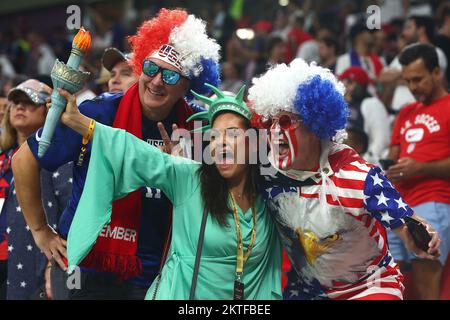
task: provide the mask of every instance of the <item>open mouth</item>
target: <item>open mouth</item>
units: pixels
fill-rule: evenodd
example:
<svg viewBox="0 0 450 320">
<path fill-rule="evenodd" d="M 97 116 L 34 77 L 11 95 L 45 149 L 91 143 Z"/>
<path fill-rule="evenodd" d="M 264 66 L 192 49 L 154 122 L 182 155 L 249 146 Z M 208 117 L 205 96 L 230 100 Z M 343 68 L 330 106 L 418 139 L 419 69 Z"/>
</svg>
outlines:
<svg viewBox="0 0 450 320">
<path fill-rule="evenodd" d="M 289 143 L 285 140 L 275 140 L 277 141 L 272 141 L 272 145 L 274 154 L 281 158 L 288 156 L 290 149 Z"/>
<path fill-rule="evenodd" d="M 234 164 L 234 155 L 231 151 L 227 150 L 221 150 L 223 151 L 216 152 L 215 159 L 216 164 L 225 165 L 229 165 Z"/>
</svg>

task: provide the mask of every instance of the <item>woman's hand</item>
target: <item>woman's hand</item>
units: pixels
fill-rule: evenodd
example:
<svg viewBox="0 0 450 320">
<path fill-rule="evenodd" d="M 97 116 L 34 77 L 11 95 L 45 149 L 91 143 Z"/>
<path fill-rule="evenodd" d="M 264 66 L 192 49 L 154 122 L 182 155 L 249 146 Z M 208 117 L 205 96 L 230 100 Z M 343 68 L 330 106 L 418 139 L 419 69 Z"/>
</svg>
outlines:
<svg viewBox="0 0 450 320">
<path fill-rule="evenodd" d="M 47 224 L 41 228 L 37 230 L 32 230 L 32 234 L 35 241 L 37 245 L 42 251 L 46 256 L 49 261 L 54 261 L 64 270 L 68 269 L 67 268 L 62 258 L 67 256 L 66 247 L 66 241 L 60 237 L 58 233 L 52 228 Z"/>
</svg>

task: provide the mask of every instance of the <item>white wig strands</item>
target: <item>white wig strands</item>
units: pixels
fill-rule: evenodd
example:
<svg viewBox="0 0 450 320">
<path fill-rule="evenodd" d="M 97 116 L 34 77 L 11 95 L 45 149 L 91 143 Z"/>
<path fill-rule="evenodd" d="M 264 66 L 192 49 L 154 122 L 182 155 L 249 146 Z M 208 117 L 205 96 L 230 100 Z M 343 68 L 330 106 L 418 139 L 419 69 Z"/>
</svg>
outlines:
<svg viewBox="0 0 450 320">
<path fill-rule="evenodd" d="M 189 15 L 186 21 L 181 25 L 173 29 L 169 41 L 183 58 L 181 64 L 184 70 L 189 70 L 191 76 L 197 77 L 202 70 L 200 64 L 202 59 L 210 59 L 217 63 L 220 57 L 219 55 L 220 47 L 214 39 L 209 38 L 206 32 L 206 26 L 205 22 L 197 18 L 193 15 Z"/>
<path fill-rule="evenodd" d="M 329 80 L 335 87 L 337 91 L 343 95 L 345 91 L 343 83 L 338 80 L 329 69 L 318 66 L 313 62 L 309 65 L 302 59 L 298 58 L 293 60 L 289 65 L 281 64 L 275 66 L 268 70 L 265 74 L 258 78 L 253 78 L 253 85 L 249 90 L 249 94 L 248 99 L 252 102 L 255 112 L 264 116 L 270 115 L 272 116 L 281 111 L 285 111 L 298 113 L 293 105 L 298 92 L 298 87 L 303 83 L 309 80 L 315 76 L 319 76 L 325 80 Z"/>
</svg>

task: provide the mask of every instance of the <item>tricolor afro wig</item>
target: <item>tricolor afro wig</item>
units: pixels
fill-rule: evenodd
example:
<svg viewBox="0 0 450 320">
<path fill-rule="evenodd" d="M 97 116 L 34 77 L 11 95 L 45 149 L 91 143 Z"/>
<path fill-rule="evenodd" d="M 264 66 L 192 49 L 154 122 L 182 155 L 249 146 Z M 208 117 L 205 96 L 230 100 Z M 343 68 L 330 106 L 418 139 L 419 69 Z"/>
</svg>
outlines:
<svg viewBox="0 0 450 320">
<path fill-rule="evenodd" d="M 308 65 L 303 59 L 295 59 L 289 65 L 283 64 L 277 65 L 258 78 L 253 79 L 253 85 L 249 90 L 248 98 L 257 114 L 261 116 L 273 116 L 282 110 L 298 114 L 303 120 L 308 129 L 321 139 L 342 140 L 337 137 L 342 136 L 349 113 L 347 104 L 344 98 L 344 85 L 336 79 L 330 70 L 316 65 L 314 62 Z"/>
<path fill-rule="evenodd" d="M 129 38 L 133 53 L 133 57 L 131 63 L 136 74 L 140 75 L 142 71 L 142 66 L 143 60 L 159 49 L 165 44 L 170 44 L 183 57 L 181 64 L 184 73 L 191 81 L 191 89 L 200 94 L 207 95 L 211 93 L 210 89 L 203 84 L 209 83 L 217 87 L 220 83 L 219 72 L 220 47 L 213 39 L 209 38 L 206 32 L 206 23 L 193 15 L 188 15 L 186 11 L 179 9 L 171 10 L 162 8 L 155 18 L 145 21 L 139 28 L 137 34 Z M 193 97 L 189 90 L 187 97 L 190 101 Z"/>
</svg>

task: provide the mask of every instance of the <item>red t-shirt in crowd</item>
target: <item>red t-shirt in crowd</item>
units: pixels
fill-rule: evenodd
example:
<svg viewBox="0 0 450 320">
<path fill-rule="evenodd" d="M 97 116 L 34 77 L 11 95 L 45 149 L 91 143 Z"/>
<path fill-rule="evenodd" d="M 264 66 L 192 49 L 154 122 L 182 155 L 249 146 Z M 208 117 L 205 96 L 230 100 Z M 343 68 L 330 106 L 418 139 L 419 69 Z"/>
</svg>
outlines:
<svg viewBox="0 0 450 320">
<path fill-rule="evenodd" d="M 409 157 L 419 162 L 427 162 L 441 160 L 450 157 L 450 94 L 434 101 L 430 105 L 426 105 L 416 102 L 402 108 L 396 119 L 391 140 L 391 145 L 400 145 L 400 158 Z M 439 202 L 450 203 L 450 178 L 441 177 L 434 177 L 426 175 L 422 175 L 407 179 L 395 185 L 399 192 L 410 206 L 415 206 L 426 202 L 435 201 Z"/>
<path fill-rule="evenodd" d="M 288 38 L 289 42 L 292 42 L 291 41 L 295 44 L 295 48 L 292 48 L 290 43 L 287 43 L 286 44 L 286 48 L 287 48 L 285 57 L 286 61 L 287 62 L 288 62 L 292 61 L 295 57 L 297 53 L 298 48 L 305 42 L 314 38 L 308 33 L 297 27 L 295 27 L 290 30 L 288 34 Z"/>
</svg>

